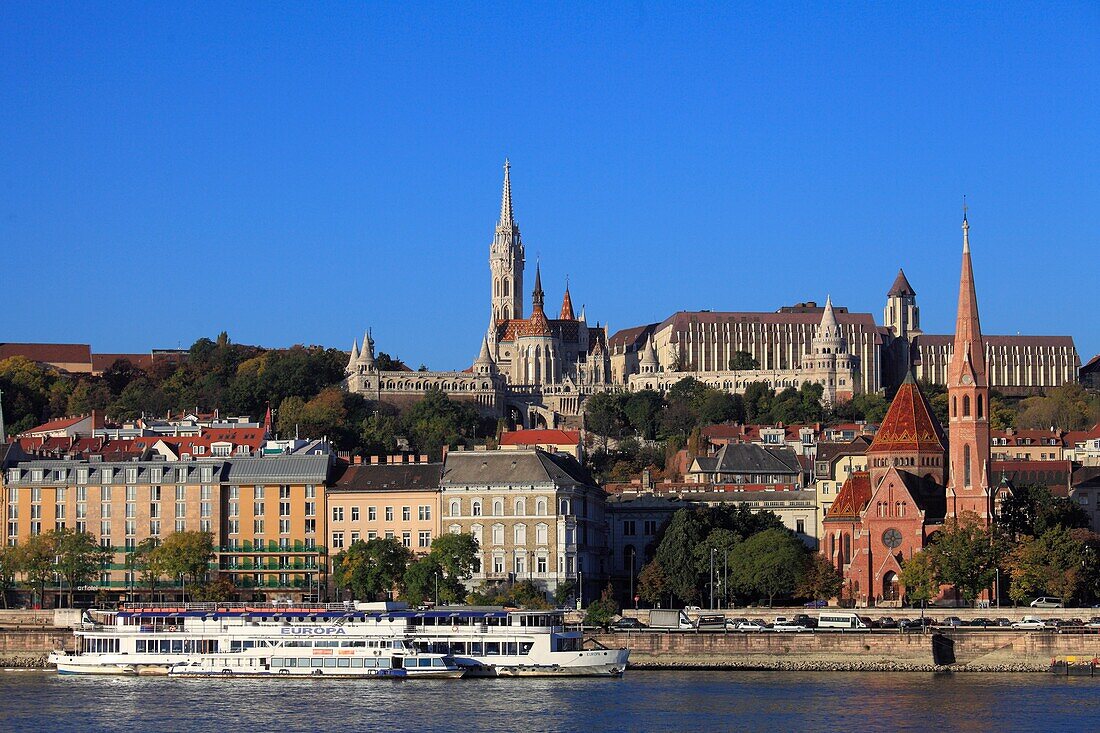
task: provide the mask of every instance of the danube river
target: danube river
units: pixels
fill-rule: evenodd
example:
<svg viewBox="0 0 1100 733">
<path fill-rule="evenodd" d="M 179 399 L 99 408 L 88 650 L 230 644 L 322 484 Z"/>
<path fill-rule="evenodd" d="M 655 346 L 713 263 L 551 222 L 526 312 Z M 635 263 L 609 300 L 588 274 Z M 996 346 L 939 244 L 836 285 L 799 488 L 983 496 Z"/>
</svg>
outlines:
<svg viewBox="0 0 1100 733">
<path fill-rule="evenodd" d="M 1058 678 L 1042 674 L 805 673 L 771 672 L 634 672 L 621 679 L 540 679 L 384 681 L 254 680 L 171 680 L 164 678 L 61 677 L 43 672 L 0 672 L 0 731 L 119 731 L 123 733 L 193 731 L 336 731 L 382 733 L 398 731 L 694 731 L 700 733 L 725 730 L 798 731 L 906 730 L 959 731 L 1087 731 L 1100 727 L 1100 678 Z"/>
</svg>

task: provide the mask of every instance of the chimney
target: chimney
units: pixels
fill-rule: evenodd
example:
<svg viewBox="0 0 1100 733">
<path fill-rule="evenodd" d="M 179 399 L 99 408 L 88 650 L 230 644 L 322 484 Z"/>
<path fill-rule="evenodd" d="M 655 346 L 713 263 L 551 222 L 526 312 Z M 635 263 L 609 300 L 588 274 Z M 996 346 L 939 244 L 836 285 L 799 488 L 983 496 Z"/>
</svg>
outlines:
<svg viewBox="0 0 1100 733">
<path fill-rule="evenodd" d="M 426 454 L 420 454 L 419 458 L 419 462 L 422 463 L 427 463 L 428 461 L 428 455 Z"/>
<path fill-rule="evenodd" d="M 360 455 L 355 455 L 353 459 L 353 465 L 361 465 L 362 463 L 362 456 Z"/>
<path fill-rule="evenodd" d="M 370 456 L 370 464 L 373 465 L 378 465 L 379 463 L 379 456 L 375 455 L 371 455 L 373 456 Z"/>
</svg>

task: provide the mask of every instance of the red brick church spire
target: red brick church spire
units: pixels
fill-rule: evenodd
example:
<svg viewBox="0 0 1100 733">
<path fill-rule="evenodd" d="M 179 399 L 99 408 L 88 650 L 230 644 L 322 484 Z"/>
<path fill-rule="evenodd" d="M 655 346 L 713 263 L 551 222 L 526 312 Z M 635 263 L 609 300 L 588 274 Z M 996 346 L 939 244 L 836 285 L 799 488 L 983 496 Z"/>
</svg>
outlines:
<svg viewBox="0 0 1100 733">
<path fill-rule="evenodd" d="M 991 497 L 989 477 L 990 445 L 990 431 L 988 417 L 989 386 L 984 345 L 981 333 L 974 282 L 969 239 L 969 227 L 964 207 L 962 264 L 954 345 L 948 372 L 949 420 L 949 455 L 948 510 L 953 516 L 971 510 L 988 522 L 991 518 Z"/>
<path fill-rule="evenodd" d="M 575 317 L 567 278 L 566 286 L 560 313 L 559 320 L 576 320 Z"/>
</svg>

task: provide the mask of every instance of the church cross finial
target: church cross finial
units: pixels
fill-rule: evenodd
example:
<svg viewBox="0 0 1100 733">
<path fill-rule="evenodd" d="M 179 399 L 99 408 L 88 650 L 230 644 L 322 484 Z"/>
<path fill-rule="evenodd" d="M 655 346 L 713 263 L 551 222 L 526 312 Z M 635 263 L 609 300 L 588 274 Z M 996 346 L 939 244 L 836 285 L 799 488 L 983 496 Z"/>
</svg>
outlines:
<svg viewBox="0 0 1100 733">
<path fill-rule="evenodd" d="M 967 218 L 968 207 L 966 201 L 966 197 L 964 194 L 963 199 L 963 220 L 962 224 L 963 234 L 963 250 L 964 254 L 968 254 L 970 251 L 969 238 L 968 231 L 969 233 L 969 226 Z"/>
</svg>

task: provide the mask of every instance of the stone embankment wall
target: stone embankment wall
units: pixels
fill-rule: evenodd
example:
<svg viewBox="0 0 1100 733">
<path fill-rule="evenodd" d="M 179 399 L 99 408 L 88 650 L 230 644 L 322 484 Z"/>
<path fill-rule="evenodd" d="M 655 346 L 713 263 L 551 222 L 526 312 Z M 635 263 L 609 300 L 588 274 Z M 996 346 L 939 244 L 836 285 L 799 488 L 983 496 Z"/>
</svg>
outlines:
<svg viewBox="0 0 1100 733">
<path fill-rule="evenodd" d="M 933 671 L 947 669 L 962 671 L 1046 671 L 1054 658 L 1064 659 L 1068 656 L 1089 659 L 1100 657 L 1100 635 L 1045 632 L 974 631 L 970 632 L 950 632 L 940 635 L 901 632 L 843 633 L 634 632 L 593 635 L 591 639 L 609 648 L 629 647 L 631 667 L 660 669 L 677 668 L 885 671 Z M 933 654 L 933 644 L 938 646 L 938 657 L 942 664 L 937 664 Z"/>
<path fill-rule="evenodd" d="M 37 668 L 46 666 L 46 659 L 50 651 L 58 649 L 73 649 L 74 639 L 71 630 L 48 628 L 0 628 L 0 668 Z"/>
</svg>

